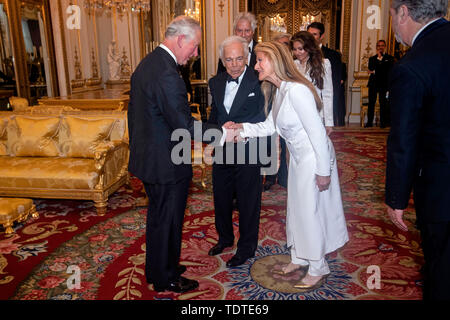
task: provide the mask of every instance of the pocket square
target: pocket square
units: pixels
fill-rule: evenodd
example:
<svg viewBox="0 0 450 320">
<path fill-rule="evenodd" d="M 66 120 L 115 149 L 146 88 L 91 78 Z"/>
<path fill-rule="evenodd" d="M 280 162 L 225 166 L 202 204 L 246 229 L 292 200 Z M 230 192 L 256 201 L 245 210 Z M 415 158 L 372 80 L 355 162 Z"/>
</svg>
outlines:
<svg viewBox="0 0 450 320">
<path fill-rule="evenodd" d="M 255 92 L 254 94 L 253 92 L 249 94 L 248 97 L 252 97 L 255 96 Z"/>
</svg>

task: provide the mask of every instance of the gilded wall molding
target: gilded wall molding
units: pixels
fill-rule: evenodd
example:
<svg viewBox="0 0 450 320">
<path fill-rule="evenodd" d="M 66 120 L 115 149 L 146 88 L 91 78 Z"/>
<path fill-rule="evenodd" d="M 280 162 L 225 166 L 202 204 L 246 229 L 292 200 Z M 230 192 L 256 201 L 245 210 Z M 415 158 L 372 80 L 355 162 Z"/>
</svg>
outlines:
<svg viewBox="0 0 450 320">
<path fill-rule="evenodd" d="M 344 15 L 343 24 L 342 55 L 343 61 L 348 67 L 349 65 L 349 55 L 350 51 L 351 33 L 351 27 L 352 15 L 351 17 L 352 9 L 352 1 L 350 0 L 344 0 L 343 11 Z"/>
</svg>

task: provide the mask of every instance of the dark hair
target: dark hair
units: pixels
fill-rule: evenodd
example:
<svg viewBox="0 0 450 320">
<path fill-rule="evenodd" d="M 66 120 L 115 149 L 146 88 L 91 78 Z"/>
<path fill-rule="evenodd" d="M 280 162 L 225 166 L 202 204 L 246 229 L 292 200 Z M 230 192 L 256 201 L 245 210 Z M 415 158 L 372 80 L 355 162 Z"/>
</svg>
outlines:
<svg viewBox="0 0 450 320">
<path fill-rule="evenodd" d="M 322 90 L 324 85 L 324 79 L 325 71 L 323 62 L 324 58 L 322 51 L 318 45 L 316 40 L 312 34 L 306 31 L 300 31 L 295 34 L 291 40 L 291 49 L 293 49 L 294 42 L 298 41 L 303 45 L 303 49 L 309 54 L 309 59 L 307 63 L 309 70 L 309 74 L 313 84 Z"/>
<path fill-rule="evenodd" d="M 410 17 L 411 16 L 414 21 L 421 23 L 426 23 L 430 21 L 435 18 L 439 18 L 445 16 L 447 12 L 448 8 L 448 0 L 392 0 L 391 7 L 397 11 L 400 6 L 404 5 L 408 8 Z"/>
<path fill-rule="evenodd" d="M 386 41 L 382 39 L 381 39 L 379 40 L 378 40 L 376 44 L 380 43 L 381 42 L 385 44 L 386 46 Z"/>
<path fill-rule="evenodd" d="M 314 28 L 319 30 L 320 32 L 320 36 L 322 36 L 325 32 L 325 28 L 323 23 L 319 22 L 314 22 L 310 24 L 307 28 L 308 31 L 310 28 Z"/>
</svg>

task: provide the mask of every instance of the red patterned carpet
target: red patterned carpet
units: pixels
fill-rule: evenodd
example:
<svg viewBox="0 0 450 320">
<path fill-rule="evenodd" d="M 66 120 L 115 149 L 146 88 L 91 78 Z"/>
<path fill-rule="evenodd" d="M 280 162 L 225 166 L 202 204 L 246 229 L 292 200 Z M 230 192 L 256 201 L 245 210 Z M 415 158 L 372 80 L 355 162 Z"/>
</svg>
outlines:
<svg viewBox="0 0 450 320">
<path fill-rule="evenodd" d="M 197 290 L 185 294 L 157 293 L 144 280 L 146 208 L 133 208 L 135 198 L 142 196 L 140 181 L 132 177 L 130 187 L 123 187 L 111 197 L 107 215 L 97 218 L 92 202 L 79 201 L 34 200 L 41 218 L 16 226 L 16 233 L 10 237 L 0 234 L 0 299 L 113 300 L 141 300 L 145 299 L 168 300 L 282 300 L 421 299 L 422 293 L 420 269 L 423 263 L 419 233 L 414 227 L 415 217 L 412 206 L 407 210 L 406 218 L 410 231 L 405 233 L 397 229 L 387 218 L 383 202 L 384 190 L 385 152 L 387 132 L 378 130 L 339 129 L 332 136 L 337 153 L 345 211 L 350 238 L 346 246 L 327 257 L 332 272 L 323 286 L 315 291 L 301 293 L 292 288 L 300 274 L 287 277 L 273 275 L 270 270 L 281 266 L 288 257 L 285 242 L 285 211 L 286 191 L 278 186 L 263 194 L 259 243 L 256 256 L 240 267 L 227 269 L 224 264 L 232 255 L 236 247 L 216 257 L 206 255 L 209 249 L 217 240 L 214 224 L 214 216 L 209 169 L 207 190 L 201 188 L 198 169 L 195 171 L 184 224 L 181 263 L 187 266 L 186 277 L 198 279 L 200 286 Z M 81 285 L 78 289 L 70 286 L 73 274 L 68 272 L 71 265 L 80 269 Z M 373 268 L 379 268 L 381 277 L 378 287 L 373 280 Z M 235 233 L 238 229 L 237 213 L 235 213 Z"/>
</svg>

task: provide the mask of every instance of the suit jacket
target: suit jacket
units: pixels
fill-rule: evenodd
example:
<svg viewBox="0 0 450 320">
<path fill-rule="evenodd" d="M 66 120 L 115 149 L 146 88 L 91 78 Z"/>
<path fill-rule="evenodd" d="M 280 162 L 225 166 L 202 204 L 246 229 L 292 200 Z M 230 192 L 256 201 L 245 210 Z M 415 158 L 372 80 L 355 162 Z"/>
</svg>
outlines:
<svg viewBox="0 0 450 320">
<path fill-rule="evenodd" d="M 389 86 L 391 107 L 391 130 L 388 140 L 386 182 L 386 203 L 394 209 L 403 209 L 407 207 L 411 191 L 414 188 L 415 204 L 418 222 L 437 222 L 450 220 L 450 211 L 448 207 L 450 196 L 450 66 L 448 59 L 450 52 L 450 42 L 443 39 L 450 39 L 450 23 L 444 19 L 440 19 L 427 27 L 417 38 L 412 47 L 402 59 L 394 65 L 391 73 Z"/>
<path fill-rule="evenodd" d="M 129 171 L 146 183 L 153 184 L 174 184 L 184 179 L 192 178 L 192 167 L 191 163 L 175 164 L 172 160 L 171 154 L 173 149 L 180 141 L 171 141 L 172 132 L 177 129 L 186 129 L 194 138 L 194 122 L 201 126 L 201 122 L 196 122 L 191 113 L 187 98 L 186 86 L 178 71 L 176 62 L 167 51 L 159 47 L 143 59 L 137 67 L 131 78 L 131 84 L 130 99 L 128 109 L 128 123 L 130 146 Z M 202 136 L 205 130 L 213 126 L 202 126 Z M 186 156 L 190 159 L 190 148 Z"/>
<path fill-rule="evenodd" d="M 378 60 L 377 55 L 375 55 L 369 58 L 369 64 L 368 68 L 372 71 L 375 71 L 375 73 L 370 75 L 368 84 L 368 88 L 373 86 L 377 88 L 388 88 L 388 80 L 390 71 L 394 63 L 394 57 L 385 53 L 382 60 Z"/>
<path fill-rule="evenodd" d="M 234 100 L 229 115 L 224 106 L 225 91 L 227 83 L 227 73 L 223 72 L 210 79 L 209 84 L 212 97 L 212 107 L 208 123 L 220 126 L 229 121 L 240 123 L 246 122 L 255 123 L 263 121 L 267 118 L 264 111 L 264 96 L 261 90 L 259 79 L 251 69 L 247 68 Z M 246 144 L 246 155 L 248 160 L 249 149 L 248 151 L 249 144 Z"/>
</svg>

